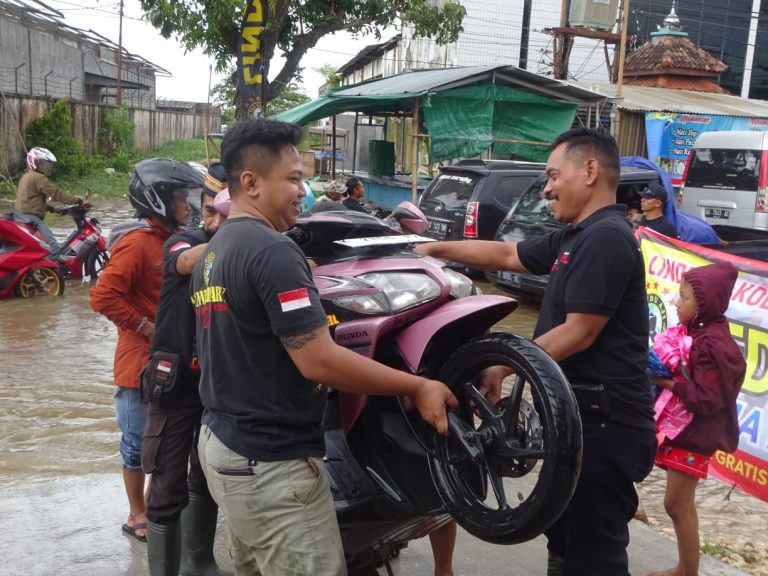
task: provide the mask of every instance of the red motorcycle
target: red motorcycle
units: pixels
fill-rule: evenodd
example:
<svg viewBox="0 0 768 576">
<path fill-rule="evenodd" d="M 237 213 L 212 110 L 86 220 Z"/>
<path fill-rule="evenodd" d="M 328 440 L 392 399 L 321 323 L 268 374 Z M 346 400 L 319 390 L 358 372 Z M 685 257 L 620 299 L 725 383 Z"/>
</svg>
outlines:
<svg viewBox="0 0 768 576">
<path fill-rule="evenodd" d="M 59 264 L 50 253 L 48 245 L 30 220 L 22 214 L 14 210 L 10 216 L 0 215 L 0 299 L 13 296 L 30 297 L 38 294 L 56 296 L 63 293 L 64 285 Z"/>
<path fill-rule="evenodd" d="M 65 276 L 75 278 L 90 277 L 91 280 L 96 279 L 109 260 L 108 244 L 97 219 L 88 215 L 91 205 L 87 203 L 66 205 L 52 209 L 56 213 L 62 215 L 69 215 L 73 218 L 76 227 L 71 233 L 55 255 L 56 259 L 60 262 L 65 270 Z"/>
<path fill-rule="evenodd" d="M 95 280 L 109 259 L 107 243 L 97 219 L 87 215 L 90 210 L 90 203 L 59 206 L 50 210 L 58 214 L 71 216 L 76 224 L 75 228 L 55 254 L 50 254 L 49 245 L 31 220 L 14 209 L 9 216 L 0 216 L 0 299 L 13 296 L 26 297 L 37 295 L 61 295 L 64 289 L 64 277 L 78 278 L 89 277 Z"/>
</svg>

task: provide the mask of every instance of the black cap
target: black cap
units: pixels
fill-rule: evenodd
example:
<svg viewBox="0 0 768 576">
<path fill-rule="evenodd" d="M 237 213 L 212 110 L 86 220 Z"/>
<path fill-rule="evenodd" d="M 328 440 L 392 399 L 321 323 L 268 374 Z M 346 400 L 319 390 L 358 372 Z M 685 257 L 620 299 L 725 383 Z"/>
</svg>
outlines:
<svg viewBox="0 0 768 576">
<path fill-rule="evenodd" d="M 664 187 L 657 184 L 651 184 L 640 193 L 641 198 L 656 198 L 662 201 L 663 204 L 666 204 L 668 200 L 668 196 L 667 192 Z"/>
</svg>

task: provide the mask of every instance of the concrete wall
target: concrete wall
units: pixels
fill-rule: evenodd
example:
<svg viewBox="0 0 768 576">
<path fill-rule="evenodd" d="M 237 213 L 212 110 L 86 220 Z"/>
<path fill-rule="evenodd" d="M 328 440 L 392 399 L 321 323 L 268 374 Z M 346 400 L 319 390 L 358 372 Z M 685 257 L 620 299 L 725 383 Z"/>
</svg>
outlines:
<svg viewBox="0 0 768 576">
<path fill-rule="evenodd" d="M 109 79 L 117 79 L 117 67 L 114 61 L 115 55 L 106 48 L 78 40 L 71 34 L 59 34 L 24 25 L 18 21 L 0 16 L 0 93 L 60 98 L 65 97 L 75 100 L 109 104 L 114 102 L 115 87 L 91 86 L 90 90 L 85 87 L 85 72 Z M 133 108 L 155 108 L 155 78 L 153 69 L 135 62 L 124 60 L 121 75 L 123 81 L 122 102 Z M 137 84 L 147 89 L 130 89 Z"/>
<path fill-rule="evenodd" d="M 53 105 L 54 100 L 25 96 L 10 96 L 0 94 L 0 173 L 4 176 L 17 173 L 24 169 L 26 154 L 23 141 L 29 121 L 44 115 Z M 152 110 L 128 110 L 135 125 L 134 140 L 136 147 L 144 151 L 150 151 L 170 141 L 180 139 L 202 138 L 205 133 L 203 116 L 176 112 Z M 73 136 L 82 143 L 87 153 L 97 152 L 98 134 L 105 112 L 114 108 L 107 106 L 71 102 L 70 107 L 73 123 Z M 209 133 L 221 133 L 221 116 L 208 116 Z"/>
</svg>

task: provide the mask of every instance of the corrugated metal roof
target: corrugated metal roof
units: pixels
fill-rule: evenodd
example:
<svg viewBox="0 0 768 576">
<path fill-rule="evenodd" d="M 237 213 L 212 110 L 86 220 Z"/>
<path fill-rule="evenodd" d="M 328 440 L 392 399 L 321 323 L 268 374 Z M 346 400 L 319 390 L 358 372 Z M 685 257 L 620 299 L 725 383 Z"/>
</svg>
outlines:
<svg viewBox="0 0 768 576">
<path fill-rule="evenodd" d="M 511 66 L 487 65 L 485 66 L 461 67 L 407 71 L 394 76 L 369 81 L 334 91 L 333 97 L 378 96 L 393 94 L 412 94 L 416 96 L 458 87 L 488 82 L 494 80 L 496 84 L 521 88 L 534 93 L 555 99 L 580 103 L 591 103 L 605 100 L 605 96 L 576 85 L 550 78 Z"/>
<path fill-rule="evenodd" d="M 622 99 L 616 103 L 619 109 L 638 112 L 651 112 L 655 111 L 681 113 L 751 117 L 768 117 L 768 101 L 744 98 L 725 94 L 696 92 L 658 88 L 624 85 Z M 609 84 L 595 84 L 581 83 L 578 85 L 602 94 L 608 98 L 615 98 L 617 85 Z"/>
</svg>

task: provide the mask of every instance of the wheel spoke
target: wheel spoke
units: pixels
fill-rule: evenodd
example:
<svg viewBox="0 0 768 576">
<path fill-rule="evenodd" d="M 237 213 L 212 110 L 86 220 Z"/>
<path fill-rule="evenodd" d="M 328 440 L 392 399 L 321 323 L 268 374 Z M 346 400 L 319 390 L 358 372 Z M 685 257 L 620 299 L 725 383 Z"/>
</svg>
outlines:
<svg viewBox="0 0 768 576">
<path fill-rule="evenodd" d="M 475 406 L 480 412 L 483 419 L 493 420 L 498 418 L 498 414 L 495 408 L 489 401 L 471 382 L 467 382 L 464 386 L 464 391 L 468 398 L 474 402 Z"/>
<path fill-rule="evenodd" d="M 518 374 L 515 375 L 515 380 L 510 393 L 509 407 L 505 412 L 503 418 L 504 425 L 507 433 L 516 430 L 518 422 L 518 416 L 525 384 L 524 378 Z"/>
<path fill-rule="evenodd" d="M 529 449 L 512 446 L 511 447 L 508 442 L 505 447 L 498 450 L 497 454 L 506 458 L 519 459 L 517 460 L 534 459 L 540 460 L 546 457 L 546 451 L 542 449 Z"/>
<path fill-rule="evenodd" d="M 505 489 L 503 483 L 503 477 L 497 465 L 490 465 L 485 455 L 482 457 L 487 470 L 489 479 L 500 510 L 505 510 L 510 508 L 506 498 Z"/>
</svg>

